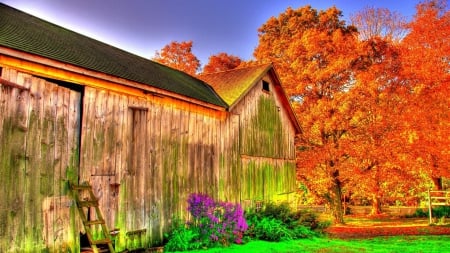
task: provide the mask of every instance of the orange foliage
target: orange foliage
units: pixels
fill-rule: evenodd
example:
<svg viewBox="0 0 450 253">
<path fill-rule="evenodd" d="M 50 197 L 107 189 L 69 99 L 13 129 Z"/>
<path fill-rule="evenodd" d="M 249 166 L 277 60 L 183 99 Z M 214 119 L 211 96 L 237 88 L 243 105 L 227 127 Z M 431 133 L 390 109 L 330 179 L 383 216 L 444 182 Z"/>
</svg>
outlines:
<svg viewBox="0 0 450 253">
<path fill-rule="evenodd" d="M 237 67 L 241 64 L 242 60 L 239 57 L 227 54 L 222 52 L 216 55 L 213 55 L 209 57 L 209 63 L 204 66 L 203 73 L 212 73 L 216 72 L 229 70 L 233 69 Z"/>
<path fill-rule="evenodd" d="M 331 206 L 336 222 L 343 223 L 341 196 L 345 180 L 342 173 L 347 169 L 346 146 L 341 144 L 346 141 L 349 128 L 349 115 L 353 109 L 347 101 L 345 94 L 348 90 L 352 79 L 352 63 L 357 57 L 356 51 L 357 41 L 356 30 L 340 20 L 341 12 L 334 7 L 327 10 L 318 12 L 307 6 L 296 10 L 289 8 L 277 18 L 273 17 L 259 29 L 259 44 L 254 53 L 255 57 L 259 60 L 272 61 L 276 67 L 287 92 L 296 101 L 294 105 L 303 133 L 299 138 L 298 167 L 298 177 L 313 192 L 327 201 Z"/>
<path fill-rule="evenodd" d="M 168 66 L 182 71 L 192 75 L 195 75 L 200 68 L 200 62 L 197 58 L 192 52 L 193 41 L 189 41 L 179 42 L 173 41 L 161 49 L 161 51 L 157 51 L 153 60 Z"/>
<path fill-rule="evenodd" d="M 402 116 L 408 107 L 408 101 L 404 95 L 409 92 L 398 77 L 398 73 L 401 66 L 398 49 L 388 41 L 375 38 L 360 44 L 360 56 L 355 74 L 355 86 L 349 91 L 349 96 L 353 98 L 354 105 L 357 109 L 352 119 L 354 127 L 351 132 L 351 138 L 354 144 L 349 147 L 348 152 L 353 163 L 353 176 L 349 178 L 349 187 L 353 194 L 370 198 L 372 202 L 372 214 L 380 214 L 382 199 L 388 197 L 404 197 L 418 191 L 411 191 L 411 185 L 415 184 L 419 188 L 421 178 L 418 172 L 410 168 L 414 168 L 414 160 L 410 158 L 411 148 L 409 144 L 409 126 L 407 122 Z"/>
<path fill-rule="evenodd" d="M 411 88 L 410 105 L 408 113 L 411 129 L 414 137 L 411 141 L 414 146 L 416 161 L 433 180 L 436 187 L 440 188 L 439 177 L 450 177 L 450 107 L 450 13 L 445 1 L 432 0 L 417 5 L 417 12 L 413 21 L 409 24 L 410 32 L 402 42 L 402 63 L 404 67 L 402 73 L 405 80 Z"/>
<path fill-rule="evenodd" d="M 342 190 L 372 200 L 374 213 L 379 213 L 382 200 L 390 197 L 402 199 L 412 195 L 418 196 L 432 181 L 434 177 L 450 176 L 449 164 L 450 146 L 449 120 L 450 116 L 449 67 L 450 37 L 449 14 L 440 2 L 430 1 L 418 5 L 418 12 L 415 18 L 409 25 L 410 31 L 403 41 L 393 43 L 389 36 L 373 36 L 363 41 L 358 40 L 358 34 L 353 26 L 347 26 L 341 19 L 341 12 L 334 7 L 320 12 L 308 6 L 294 10 L 289 8 L 277 17 L 270 18 L 259 30 L 259 43 L 254 53 L 256 60 L 273 62 L 292 101 L 303 131 L 298 140 L 298 178 L 312 192 L 330 204 L 337 222 L 342 221 Z"/>
</svg>

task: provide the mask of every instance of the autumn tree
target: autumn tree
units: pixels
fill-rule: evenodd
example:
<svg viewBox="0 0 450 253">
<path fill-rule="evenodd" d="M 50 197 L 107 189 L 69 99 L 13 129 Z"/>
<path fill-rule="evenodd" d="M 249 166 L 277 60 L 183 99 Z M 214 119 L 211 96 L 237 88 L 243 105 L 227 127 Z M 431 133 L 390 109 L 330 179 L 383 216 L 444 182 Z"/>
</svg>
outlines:
<svg viewBox="0 0 450 253">
<path fill-rule="evenodd" d="M 355 49 L 357 41 L 356 28 L 347 25 L 341 19 L 343 13 L 334 7 L 320 12 L 308 6 L 297 9 L 289 8 L 278 16 L 271 18 L 259 28 L 259 43 L 254 53 L 255 58 L 260 61 L 269 61 L 273 62 L 279 73 L 283 84 L 288 94 L 295 102 L 294 107 L 297 113 L 303 132 L 299 138 L 298 167 L 298 177 L 310 190 L 328 202 L 332 210 L 336 223 L 343 223 L 342 191 L 345 180 L 348 157 L 345 150 L 345 145 L 340 144 L 345 141 L 349 126 L 349 120 L 348 116 L 353 108 L 347 103 L 345 94 L 352 84 L 352 63 L 356 57 Z"/>
<path fill-rule="evenodd" d="M 204 66 L 203 71 L 203 73 L 212 73 L 216 72 L 229 70 L 233 69 L 237 67 L 241 64 L 242 60 L 242 59 L 236 56 L 232 55 L 223 52 L 215 55 L 210 55 L 208 63 Z"/>
<path fill-rule="evenodd" d="M 349 178 L 349 184 L 353 193 L 357 193 L 361 196 L 370 199 L 372 204 L 372 214 L 376 215 L 381 213 L 381 206 L 383 199 L 391 197 L 405 198 L 411 192 L 418 188 L 421 174 L 414 170 L 415 166 L 414 161 L 411 157 L 409 118 L 404 116 L 408 109 L 408 97 L 409 90 L 398 76 L 401 66 L 399 51 L 392 41 L 375 37 L 360 43 L 359 56 L 355 63 L 355 86 L 349 91 L 348 95 L 356 109 L 352 117 L 352 125 L 354 126 L 349 134 L 353 144 L 348 146 L 348 153 L 352 162 L 353 176 Z"/>
<path fill-rule="evenodd" d="M 450 177 L 450 152 L 448 148 L 450 144 L 450 136 L 449 131 L 450 125 L 450 14 L 446 1 L 430 0 L 421 3 L 416 6 L 416 13 L 413 20 L 408 25 L 410 32 L 401 43 L 403 68 L 402 75 L 406 83 L 411 87 L 410 108 L 409 115 L 414 136 L 415 151 L 417 157 L 416 162 L 422 166 L 427 174 L 431 177 L 437 189 L 441 189 L 441 177 Z"/>
<path fill-rule="evenodd" d="M 350 16 L 351 21 L 353 26 L 355 26 L 358 30 L 360 39 L 364 41 L 377 37 L 390 41 L 399 42 L 407 33 L 406 22 L 407 24 L 406 18 L 397 12 L 393 12 L 386 8 L 365 7 L 364 9 Z"/>
<path fill-rule="evenodd" d="M 153 60 L 168 66 L 182 71 L 192 75 L 195 75 L 200 68 L 200 62 L 197 57 L 193 54 L 192 50 L 193 42 L 191 41 L 187 41 L 179 42 L 173 41 L 162 48 L 161 51 L 156 51 L 155 56 Z"/>
</svg>

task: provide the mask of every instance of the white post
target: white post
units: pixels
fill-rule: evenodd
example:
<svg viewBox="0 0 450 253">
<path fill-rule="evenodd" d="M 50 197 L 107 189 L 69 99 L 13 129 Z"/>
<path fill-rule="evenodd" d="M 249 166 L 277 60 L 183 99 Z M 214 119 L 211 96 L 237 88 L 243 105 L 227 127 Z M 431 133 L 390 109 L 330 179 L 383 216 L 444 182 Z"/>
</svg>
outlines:
<svg viewBox="0 0 450 253">
<path fill-rule="evenodd" d="M 428 205 L 429 209 L 428 207 L 429 211 L 429 224 L 432 224 L 432 207 L 431 196 L 430 189 L 428 189 Z"/>
</svg>

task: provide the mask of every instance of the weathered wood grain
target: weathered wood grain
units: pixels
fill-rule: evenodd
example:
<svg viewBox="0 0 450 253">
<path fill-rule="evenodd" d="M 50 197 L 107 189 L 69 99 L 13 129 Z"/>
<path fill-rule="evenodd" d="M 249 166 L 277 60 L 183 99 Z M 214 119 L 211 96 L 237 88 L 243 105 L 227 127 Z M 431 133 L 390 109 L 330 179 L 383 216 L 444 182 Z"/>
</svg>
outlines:
<svg viewBox="0 0 450 253">
<path fill-rule="evenodd" d="M 0 190 L 8 193 L 0 196 L 0 235 L 8 239 L 0 240 L 0 252 L 8 244 L 20 248 L 25 247 L 19 240 L 29 242 L 45 238 L 39 247 L 57 247 L 65 243 L 73 247 L 80 225 L 72 208 L 67 206 L 66 182 L 90 182 L 100 202 L 108 227 L 120 229 L 117 247 L 122 250 L 126 243 L 126 232 L 146 228 L 144 243 L 153 244 L 160 242 L 175 217 L 188 218 L 186 199 L 193 193 L 205 193 L 222 200 L 252 204 L 260 200 L 268 201 L 291 200 L 290 192 L 295 191 L 295 156 L 293 142 L 295 131 L 286 112 L 278 108 L 282 105 L 275 94 L 261 91 L 257 86 L 228 113 L 226 118 L 218 117 L 216 112 L 194 104 L 189 106 L 182 103 L 169 103 L 166 98 L 149 94 L 145 97 L 103 89 L 83 87 L 83 96 L 78 92 L 35 76 L 19 74 L 5 67 L 1 77 L 30 89 L 29 90 L 0 85 L 0 138 L 0 163 Z M 61 217 L 69 217 L 69 228 L 59 232 L 50 223 Z M 32 214 L 28 209 L 40 210 Z"/>
</svg>

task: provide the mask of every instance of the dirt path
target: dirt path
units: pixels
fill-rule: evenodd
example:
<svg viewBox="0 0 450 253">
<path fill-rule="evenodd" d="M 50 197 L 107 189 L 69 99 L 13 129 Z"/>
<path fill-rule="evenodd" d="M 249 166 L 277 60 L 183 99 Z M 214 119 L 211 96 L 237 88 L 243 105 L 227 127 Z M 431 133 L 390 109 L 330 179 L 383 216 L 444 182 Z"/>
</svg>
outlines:
<svg viewBox="0 0 450 253">
<path fill-rule="evenodd" d="M 335 225 L 328 228 L 326 230 L 330 237 L 343 239 L 352 238 L 368 238 L 382 236 L 420 235 L 450 235 L 450 225 L 441 226 L 435 225 L 429 225 L 427 219 L 409 219 L 401 218 L 379 217 L 375 218 L 355 217 L 348 217 L 345 225 Z"/>
</svg>

